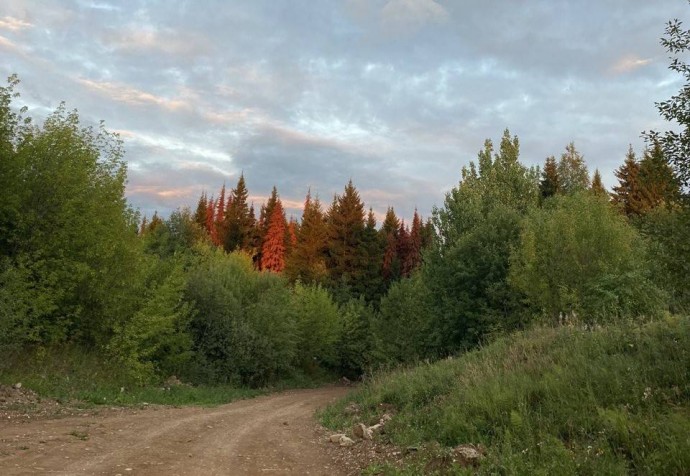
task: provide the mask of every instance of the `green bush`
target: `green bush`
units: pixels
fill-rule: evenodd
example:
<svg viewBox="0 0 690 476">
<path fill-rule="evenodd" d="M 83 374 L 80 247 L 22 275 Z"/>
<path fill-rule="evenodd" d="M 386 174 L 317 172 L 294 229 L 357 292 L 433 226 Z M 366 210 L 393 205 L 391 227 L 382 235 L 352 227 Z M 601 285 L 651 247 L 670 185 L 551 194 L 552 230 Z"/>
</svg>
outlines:
<svg viewBox="0 0 690 476">
<path fill-rule="evenodd" d="M 434 347 L 432 332 L 434 324 L 430 309 L 430 293 L 421 275 L 417 273 L 411 277 L 394 283 L 381 301 L 379 312 L 374 316 L 373 327 L 377 343 L 376 350 L 376 357 L 380 362 L 401 363 L 410 363 L 418 361 L 433 355 Z"/>
<path fill-rule="evenodd" d="M 319 285 L 305 285 L 297 282 L 292 292 L 292 307 L 296 317 L 298 341 L 296 346 L 297 350 L 297 362 L 303 370 L 309 373 L 313 373 L 319 368 L 333 369 L 337 366 L 338 360 L 336 345 L 341 332 L 341 322 L 339 309 L 327 291 Z"/>
<path fill-rule="evenodd" d="M 272 382 L 293 370 L 296 356 L 297 331 L 295 317 L 292 311 L 290 291 L 285 280 L 271 273 L 260 273 L 254 270 L 250 258 L 240 253 L 226 254 L 222 251 L 207 249 L 197 265 L 190 270 L 186 291 L 186 300 L 194 307 L 195 315 L 190 326 L 196 354 L 193 367 L 189 369 L 190 377 L 199 382 L 220 383 L 240 383 L 253 386 L 260 386 Z"/>
<path fill-rule="evenodd" d="M 517 290 L 525 295 L 529 303 L 537 313 L 542 313 L 554 320 L 575 314 L 585 321 L 602 323 L 613 318 L 658 315 L 665 306 L 665 296 L 652 281 L 644 241 L 625 218 L 614 210 L 605 199 L 586 192 L 547 199 L 542 208 L 533 208 L 523 222 L 519 243 L 512 251 L 509 281 Z"/>
</svg>

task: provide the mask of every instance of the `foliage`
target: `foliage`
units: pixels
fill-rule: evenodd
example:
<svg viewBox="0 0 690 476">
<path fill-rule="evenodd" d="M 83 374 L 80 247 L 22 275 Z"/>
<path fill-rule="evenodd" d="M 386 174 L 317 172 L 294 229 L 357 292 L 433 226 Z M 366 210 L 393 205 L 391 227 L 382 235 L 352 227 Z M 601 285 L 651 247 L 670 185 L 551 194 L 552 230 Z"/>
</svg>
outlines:
<svg viewBox="0 0 690 476">
<path fill-rule="evenodd" d="M 190 270 L 186 292 L 186 299 L 194 308 L 196 313 L 191 323 L 190 329 L 194 340 L 195 362 L 189 370 L 189 378 L 196 382 L 219 383 L 240 383 L 252 386 L 260 386 L 275 381 L 292 370 L 296 354 L 297 334 L 295 316 L 291 311 L 289 290 L 284 280 L 277 275 L 256 272 L 249 257 L 240 253 L 225 254 L 219 250 L 206 249 L 198 265 Z"/>
<path fill-rule="evenodd" d="M 23 387 L 31 389 L 43 397 L 52 398 L 63 404 L 86 407 L 97 405 L 139 405 L 144 402 L 148 404 L 213 406 L 227 403 L 243 398 L 249 398 L 261 394 L 262 390 L 224 386 L 192 386 L 187 384 L 169 385 L 159 379 L 145 386 L 140 385 L 140 380 L 127 369 L 110 360 L 104 359 L 103 353 L 91 352 L 74 345 L 62 345 L 58 347 L 29 349 L 13 352 L 0 352 L 0 382 L 7 385 L 22 381 Z"/>
<path fill-rule="evenodd" d="M 67 112 L 62 104 L 41 126 L 16 127 L 18 118 L 9 111 L 12 84 L 0 92 L 6 107 L 0 109 L 6 116 L 0 120 L 9 136 L 2 160 L 3 173 L 12 170 L 10 187 L 1 189 L 3 241 L 1 278 L 18 291 L 17 302 L 7 304 L 3 327 L 7 326 L 8 319 L 21 326 L 12 331 L 25 342 L 48 344 L 76 339 L 86 345 L 106 344 L 113 327 L 132 316 L 138 304 L 134 287 L 139 277 L 135 217 L 127 207 L 124 196 L 126 170 L 121 141 L 102 126 L 98 128 L 81 127 L 77 111 Z"/>
<path fill-rule="evenodd" d="M 364 237 L 365 225 L 365 217 L 364 206 L 356 189 L 350 180 L 342 195 L 336 197 L 328 215 L 328 252 L 326 262 L 330 279 L 330 288 L 349 288 L 356 298 L 364 293 L 364 288 L 361 284 L 360 279 L 361 275 L 368 265 L 367 259 L 362 246 Z"/>
<path fill-rule="evenodd" d="M 557 186 L 557 192 L 563 194 L 567 194 L 589 189 L 589 176 L 585 161 L 581 154 L 577 151 L 573 142 L 566 145 L 566 151 L 562 154 L 557 166 L 557 173 L 558 177 Z"/>
<path fill-rule="evenodd" d="M 686 437 L 690 423 L 690 318 L 670 318 L 645 324 L 623 322 L 594 330 L 571 327 L 540 328 L 503 337 L 483 349 L 470 352 L 457 358 L 376 376 L 322 415 L 323 423 L 334 429 L 349 428 L 353 423 L 343 410 L 354 400 L 363 411 L 356 417 L 362 421 L 377 421 L 384 407 L 395 408 L 393 419 L 386 426 L 385 438 L 400 446 L 431 447 L 436 441 L 446 448 L 469 443 L 486 446 L 486 458 L 472 474 L 687 474 L 690 469 L 690 440 Z M 456 474 L 465 474 L 460 467 L 454 467 Z"/>
<path fill-rule="evenodd" d="M 410 278 L 404 279 L 393 284 L 386 295 L 382 298 L 379 311 L 374 320 L 373 327 L 377 340 L 377 358 L 385 362 L 406 363 L 413 363 L 428 357 L 432 352 L 432 333 L 435 323 L 430 310 L 430 294 L 421 274 L 416 272 Z"/>
<path fill-rule="evenodd" d="M 557 196 L 546 201 L 543 208 L 531 210 L 522 225 L 519 243 L 512 252 L 509 281 L 518 290 L 523 293 L 536 312 L 543 313 L 555 321 L 561 316 L 577 315 L 586 321 L 604 322 L 616 317 L 628 317 L 657 314 L 664 306 L 663 296 L 649 278 L 644 245 L 636 230 L 608 204 L 607 198 L 581 192 L 566 196 Z"/>
<path fill-rule="evenodd" d="M 508 258 L 511 247 L 518 242 L 520 221 L 529 208 L 536 205 L 539 193 L 537 172 L 526 168 L 518 162 L 519 144 L 517 137 L 512 138 L 506 129 L 496 154 L 490 140 L 486 140 L 484 149 L 479 153 L 478 162 L 463 169 L 461 183 L 446 195 L 444 207 L 434 210 L 434 224 L 437 231 L 437 241 L 425 256 L 424 277 L 432 297 L 432 307 L 437 319 L 435 330 L 438 348 L 446 352 L 478 344 L 484 336 L 495 331 L 516 329 L 521 323 L 521 309 L 520 298 L 507 284 Z"/>
<path fill-rule="evenodd" d="M 297 242 L 287 260 L 286 267 L 286 273 L 292 281 L 300 280 L 306 283 L 325 283 L 327 273 L 325 259 L 325 253 L 327 245 L 327 228 L 319 198 L 312 199 L 311 194 L 308 193 L 305 200 L 301 225 L 297 232 Z"/>
<path fill-rule="evenodd" d="M 680 132 L 672 131 L 661 133 L 657 131 L 651 131 L 643 133 L 650 143 L 660 145 L 667 160 L 673 165 L 682 185 L 687 188 L 690 184 L 690 116 L 688 112 L 690 108 L 690 65 L 681 59 L 690 47 L 690 30 L 683 29 L 681 20 L 675 19 L 668 22 L 665 32 L 665 36 L 661 40 L 662 46 L 672 55 L 669 69 L 681 75 L 685 81 L 679 92 L 667 100 L 655 104 L 660 114 L 665 120 L 677 123 L 681 128 Z"/>
<path fill-rule="evenodd" d="M 690 212 L 689 208 L 668 209 L 659 207 L 644 217 L 639 223 L 642 234 L 649 239 L 650 247 L 650 261 L 653 266 L 653 278 L 670 296 L 670 304 L 672 312 L 690 312 L 690 289 L 688 276 L 690 276 L 690 218 Z"/>
<path fill-rule="evenodd" d="M 109 353 L 113 356 L 113 360 L 120 364 L 142 383 L 148 383 L 154 380 L 157 375 L 179 375 L 192 356 L 192 340 L 186 329 L 193 314 L 191 306 L 182 300 L 186 281 L 181 262 L 172 259 L 164 260 L 153 258 L 148 259 L 148 271 L 144 290 L 143 303 L 132 318 L 114 329 L 115 334 L 108 346 Z"/>
<path fill-rule="evenodd" d="M 373 351 L 376 346 L 372 330 L 372 323 L 374 312 L 372 308 L 366 304 L 363 298 L 349 300 L 340 308 L 342 324 L 342 330 L 336 345 L 338 360 L 338 367 L 342 374 L 351 378 L 359 377 L 370 369 L 375 360 Z"/>
<path fill-rule="evenodd" d="M 336 346 L 341 334 L 341 324 L 340 311 L 326 290 L 319 285 L 305 285 L 298 282 L 294 286 L 291 305 L 294 310 L 297 323 L 297 363 L 304 371 L 314 373 L 318 368 L 335 369 L 339 363 Z"/>
</svg>

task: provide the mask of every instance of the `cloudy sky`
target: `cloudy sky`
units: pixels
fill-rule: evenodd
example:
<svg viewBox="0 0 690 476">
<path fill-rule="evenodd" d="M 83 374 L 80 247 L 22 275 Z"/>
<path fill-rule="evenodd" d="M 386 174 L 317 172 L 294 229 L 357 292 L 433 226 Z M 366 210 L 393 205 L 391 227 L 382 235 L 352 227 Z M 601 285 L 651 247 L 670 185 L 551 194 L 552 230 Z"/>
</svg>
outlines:
<svg viewBox="0 0 690 476">
<path fill-rule="evenodd" d="M 616 183 L 612 171 L 621 164 L 629 143 L 638 151 L 644 146 L 640 131 L 666 128 L 653 105 L 678 91 L 681 79 L 668 71 L 668 57 L 658 42 L 669 18 L 690 19 L 690 6 L 686 0 L 454 0 L 268 0 L 226 1 L 2 0 L 0 7 L 0 73 L 20 75 L 22 99 L 35 117 L 44 117 L 63 100 L 87 122 L 103 120 L 125 140 L 129 170 L 128 196 L 132 205 L 149 215 L 156 209 L 165 214 L 181 205 L 194 206 L 202 190 L 215 194 L 224 182 L 231 188 L 243 170 L 252 199 L 259 207 L 275 184 L 290 213 L 297 215 L 309 186 L 327 205 L 351 178 L 366 204 L 382 215 L 389 204 L 408 219 L 416 206 L 427 217 L 433 205 L 442 205 L 443 194 L 458 183 L 461 167 L 475 158 L 486 137 L 498 141 L 505 127 L 520 138 L 523 163 L 540 165 L 548 155 L 559 155 L 571 140 L 583 154 L 591 170 L 598 166 L 608 187 Z"/>
</svg>

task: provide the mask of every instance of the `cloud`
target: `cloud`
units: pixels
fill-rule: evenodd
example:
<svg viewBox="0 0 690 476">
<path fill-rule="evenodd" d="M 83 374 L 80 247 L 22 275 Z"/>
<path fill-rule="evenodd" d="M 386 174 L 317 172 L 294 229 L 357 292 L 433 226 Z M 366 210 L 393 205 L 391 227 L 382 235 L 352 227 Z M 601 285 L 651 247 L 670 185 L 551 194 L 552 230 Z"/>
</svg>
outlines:
<svg viewBox="0 0 690 476">
<path fill-rule="evenodd" d="M 0 18 L 0 29 L 8 30 L 14 32 L 20 31 L 29 28 L 33 26 L 32 24 L 23 20 L 9 16 L 4 16 L 6 17 Z"/>
<path fill-rule="evenodd" d="M 444 22 L 448 17 L 448 13 L 445 8 L 433 0 L 389 0 L 381 11 L 381 23 L 384 30 L 392 33 L 403 34 L 408 34 L 416 31 L 425 26 Z"/>
<path fill-rule="evenodd" d="M 139 55 L 148 52 L 156 52 L 168 55 L 191 57 L 207 53 L 209 49 L 207 41 L 200 35 L 195 35 L 171 29 L 158 30 L 149 26 L 142 27 L 130 27 L 123 30 L 112 30 L 104 36 L 104 41 L 114 49 L 124 52 L 133 52 Z"/>
<path fill-rule="evenodd" d="M 191 104 L 187 101 L 179 99 L 170 99 L 152 94 L 132 87 L 125 84 L 103 81 L 97 81 L 84 78 L 77 78 L 76 81 L 80 84 L 107 97 L 112 100 L 125 103 L 129 105 L 136 106 L 156 105 L 161 107 L 170 111 L 177 111 L 183 109 L 191 109 Z"/>
<path fill-rule="evenodd" d="M 626 55 L 617 61 L 609 68 L 608 72 L 615 74 L 624 74 L 629 73 L 637 69 L 647 65 L 652 62 L 652 58 L 642 59 L 635 55 Z"/>
</svg>

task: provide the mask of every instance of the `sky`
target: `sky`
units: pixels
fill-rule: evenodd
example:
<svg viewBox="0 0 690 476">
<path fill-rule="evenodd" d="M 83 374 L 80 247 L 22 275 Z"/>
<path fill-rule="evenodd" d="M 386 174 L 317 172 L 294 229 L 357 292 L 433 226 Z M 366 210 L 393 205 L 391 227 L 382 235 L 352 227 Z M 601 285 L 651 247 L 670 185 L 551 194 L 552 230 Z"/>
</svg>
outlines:
<svg viewBox="0 0 690 476">
<path fill-rule="evenodd" d="M 548 155 L 559 156 L 572 140 L 592 171 L 598 168 L 608 189 L 617 183 L 613 171 L 621 165 L 630 144 L 639 154 L 644 147 L 641 131 L 669 129 L 654 106 L 681 88 L 682 78 L 668 70 L 669 58 L 659 41 L 670 18 L 690 19 L 690 6 L 686 0 L 485 0 L 481 1 L 403 0 L 195 0 L 123 1 L 103 0 L 1 0 L 0 5 L 0 75 L 18 74 L 21 80 L 19 105 L 26 105 L 33 117 L 44 118 L 64 100 L 69 110 L 76 108 L 86 125 L 103 121 L 124 140 L 128 165 L 127 197 L 131 205 L 150 217 L 154 210 L 165 216 L 182 205 L 194 209 L 202 191 L 217 195 L 222 183 L 232 189 L 242 172 L 257 211 L 275 185 L 288 213 L 298 218 L 308 189 L 327 206 L 351 179 L 365 202 L 381 219 L 389 205 L 409 221 L 416 207 L 427 218 L 434 206 L 442 206 L 445 193 L 458 184 L 462 167 L 474 159 L 488 137 L 497 144 L 506 128 L 519 137 L 523 164 L 540 166 Z"/>
</svg>

